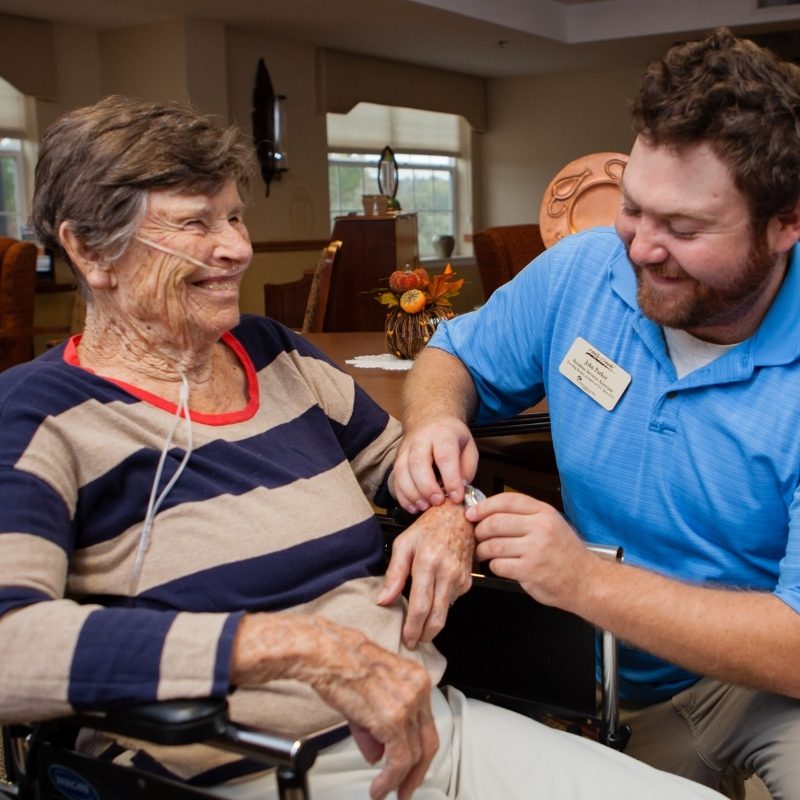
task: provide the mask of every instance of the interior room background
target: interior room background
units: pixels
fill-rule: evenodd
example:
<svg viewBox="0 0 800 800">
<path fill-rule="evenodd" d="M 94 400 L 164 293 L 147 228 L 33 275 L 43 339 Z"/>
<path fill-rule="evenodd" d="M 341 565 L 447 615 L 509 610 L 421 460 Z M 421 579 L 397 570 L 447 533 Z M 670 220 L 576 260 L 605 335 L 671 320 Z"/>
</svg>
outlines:
<svg viewBox="0 0 800 800">
<path fill-rule="evenodd" d="M 0 75 L 25 96 L 25 143 L 28 165 L 35 160 L 35 143 L 46 126 L 64 112 L 114 92 L 150 99 L 189 101 L 199 110 L 220 115 L 250 131 L 251 97 L 258 58 L 265 59 L 276 93 L 287 95 L 289 171 L 273 184 L 266 198 L 262 182 L 257 182 L 245 216 L 257 253 L 242 288 L 242 311 L 263 314 L 263 283 L 293 280 L 315 263 L 319 244 L 330 237 L 326 112 L 346 113 L 349 105 L 362 101 L 459 114 L 469 147 L 468 173 L 459 179 L 469 190 L 459 209 L 458 269 L 467 281 L 459 311 L 482 301 L 479 278 L 471 257 L 470 233 L 486 226 L 537 222 L 541 196 L 550 178 L 568 161 L 591 151 L 628 151 L 631 141 L 626 104 L 642 72 L 642 63 L 606 70 L 562 72 L 511 78 L 485 78 L 315 48 L 240 28 L 185 18 L 100 32 L 85 27 L 0 15 Z M 36 325 L 58 325 L 68 321 L 73 298 L 67 292 L 39 298 Z M 23 178 L 30 198 L 32 176 L 28 168 Z"/>
</svg>

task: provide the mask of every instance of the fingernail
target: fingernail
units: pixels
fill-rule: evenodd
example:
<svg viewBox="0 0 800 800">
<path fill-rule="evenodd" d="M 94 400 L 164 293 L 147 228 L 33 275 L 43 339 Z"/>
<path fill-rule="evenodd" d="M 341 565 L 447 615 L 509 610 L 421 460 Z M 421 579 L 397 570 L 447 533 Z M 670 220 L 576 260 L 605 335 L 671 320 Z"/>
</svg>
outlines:
<svg viewBox="0 0 800 800">
<path fill-rule="evenodd" d="M 473 521 L 476 517 L 477 513 L 472 505 L 464 511 L 465 516 L 469 521 Z"/>
<path fill-rule="evenodd" d="M 389 592 L 388 588 L 383 588 L 379 594 L 376 599 L 376 604 L 381 604 L 386 601 L 390 593 Z"/>
<path fill-rule="evenodd" d="M 428 507 L 428 503 L 424 500 L 421 499 L 417 501 L 416 506 L 420 511 L 425 511 Z"/>
<path fill-rule="evenodd" d="M 436 493 L 431 496 L 430 500 L 433 505 L 440 505 L 443 501 L 444 497 L 440 493 Z"/>
<path fill-rule="evenodd" d="M 458 492 L 454 491 L 453 491 L 449 493 L 449 497 L 451 501 L 456 503 L 460 502 L 460 500 Z"/>
</svg>

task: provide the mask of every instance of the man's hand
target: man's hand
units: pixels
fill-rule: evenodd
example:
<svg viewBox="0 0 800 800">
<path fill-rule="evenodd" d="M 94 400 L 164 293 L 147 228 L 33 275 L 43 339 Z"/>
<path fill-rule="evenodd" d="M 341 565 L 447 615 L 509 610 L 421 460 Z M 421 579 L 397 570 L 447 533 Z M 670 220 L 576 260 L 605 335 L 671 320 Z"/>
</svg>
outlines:
<svg viewBox="0 0 800 800">
<path fill-rule="evenodd" d="M 442 417 L 433 419 L 419 425 L 406 425 L 404 434 L 395 462 L 392 475 L 392 490 L 400 505 L 411 513 L 425 510 L 432 506 L 442 505 L 446 496 L 455 503 L 463 501 L 463 487 L 473 479 L 477 469 L 478 451 L 467 425 L 455 417 Z M 441 486 L 434 468 L 438 469 Z"/>
<path fill-rule="evenodd" d="M 526 592 L 541 602 L 568 610 L 574 610 L 576 602 L 590 582 L 592 571 L 600 561 L 593 556 L 559 512 L 553 507 L 534 498 L 515 492 L 499 493 L 467 509 L 466 518 L 475 523 L 476 553 L 478 561 L 488 561 L 493 574 L 518 581 Z"/>
<path fill-rule="evenodd" d="M 395 601 L 402 591 L 409 576 L 412 580 L 406 620 L 403 629 L 403 638 L 407 647 L 412 648 L 420 641 L 430 641 L 444 626 L 449 607 L 456 599 L 470 588 L 475 541 L 471 524 L 466 519 L 461 505 L 449 501 L 428 510 L 394 541 L 389 567 L 386 572 L 384 587 L 376 602 L 385 606 Z"/>
<path fill-rule="evenodd" d="M 441 504 L 446 496 L 458 504 L 463 500 L 463 483 L 472 481 L 477 468 L 478 452 L 465 421 L 474 416 L 477 403 L 477 394 L 471 375 L 459 359 L 430 345 L 420 353 L 404 383 L 402 420 L 404 435 L 394 464 L 392 492 L 403 508 L 413 514 Z"/>
<path fill-rule="evenodd" d="M 311 685 L 321 698 L 347 718 L 355 741 L 366 759 L 373 764 L 385 755 L 385 764 L 369 789 L 371 798 L 378 800 L 397 790 L 398 800 L 407 800 L 421 783 L 438 747 L 438 738 L 434 725 L 430 703 L 431 681 L 423 667 L 378 646 L 354 629 L 342 626 L 320 617 L 300 614 L 254 614 L 243 617 L 234 644 L 231 679 L 235 685 L 260 683 L 277 678 L 295 679 Z"/>
</svg>

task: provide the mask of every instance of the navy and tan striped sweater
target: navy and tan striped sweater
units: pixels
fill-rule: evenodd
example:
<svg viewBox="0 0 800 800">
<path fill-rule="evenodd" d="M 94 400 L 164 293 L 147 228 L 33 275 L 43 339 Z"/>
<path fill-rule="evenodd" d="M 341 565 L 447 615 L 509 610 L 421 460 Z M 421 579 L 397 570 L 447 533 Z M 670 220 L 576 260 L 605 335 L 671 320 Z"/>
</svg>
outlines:
<svg viewBox="0 0 800 800">
<path fill-rule="evenodd" d="M 441 658 L 429 647 L 410 653 L 401 645 L 402 607 L 380 608 L 374 602 L 382 582 L 382 541 L 370 501 L 385 502 L 385 482 L 399 438 L 399 425 L 309 343 L 268 318 L 247 317 L 222 340 L 237 354 L 247 374 L 250 400 L 242 410 L 221 415 L 192 414 L 193 451 L 187 467 L 159 510 L 133 601 L 128 596 L 136 549 L 161 448 L 172 425 L 175 407 L 163 400 L 93 374 L 77 365 L 76 340 L 0 375 L 0 658 L 0 721 L 40 719 L 94 706 L 171 698 L 228 694 L 231 648 L 238 621 L 246 611 L 314 612 L 361 630 L 388 649 L 424 661 L 436 682 L 442 671 Z M 293 681 L 275 681 L 263 686 L 238 688 L 230 697 L 232 717 L 247 723 L 296 730 L 299 721 L 309 731 L 340 719 L 306 686 Z M 166 752 L 153 749 L 139 759 L 162 764 L 174 774 L 206 784 L 250 769 L 230 755 L 214 755 L 205 747 Z M 183 458 L 187 434 L 180 424 L 161 481 L 165 485 Z M 103 751 L 109 743 L 93 741 L 92 751 Z"/>
</svg>

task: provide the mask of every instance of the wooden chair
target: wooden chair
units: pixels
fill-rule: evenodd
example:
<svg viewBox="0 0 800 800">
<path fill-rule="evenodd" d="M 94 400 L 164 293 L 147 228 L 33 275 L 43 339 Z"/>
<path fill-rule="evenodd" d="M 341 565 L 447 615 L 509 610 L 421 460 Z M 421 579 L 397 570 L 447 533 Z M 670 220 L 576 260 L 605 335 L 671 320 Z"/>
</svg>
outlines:
<svg viewBox="0 0 800 800">
<path fill-rule="evenodd" d="M 33 355 L 33 325 L 35 301 L 37 246 L 30 242 L 24 242 L 8 237 L 0 237 L 0 370 L 4 370 L 12 366 L 30 360 Z"/>
<path fill-rule="evenodd" d="M 265 315 L 270 317 L 292 328 L 304 332 L 322 332 L 325 328 L 325 320 L 331 283 L 342 245 L 341 241 L 336 240 L 329 243 L 322 251 L 316 267 L 312 270 L 307 270 L 301 278 L 295 281 L 274 284 L 268 283 L 264 285 Z"/>
<path fill-rule="evenodd" d="M 484 294 L 484 298 L 488 299 L 495 289 L 508 281 L 546 248 L 540 233 L 538 224 L 522 224 L 492 227 L 476 232 L 473 236 L 473 244 Z"/>
</svg>

